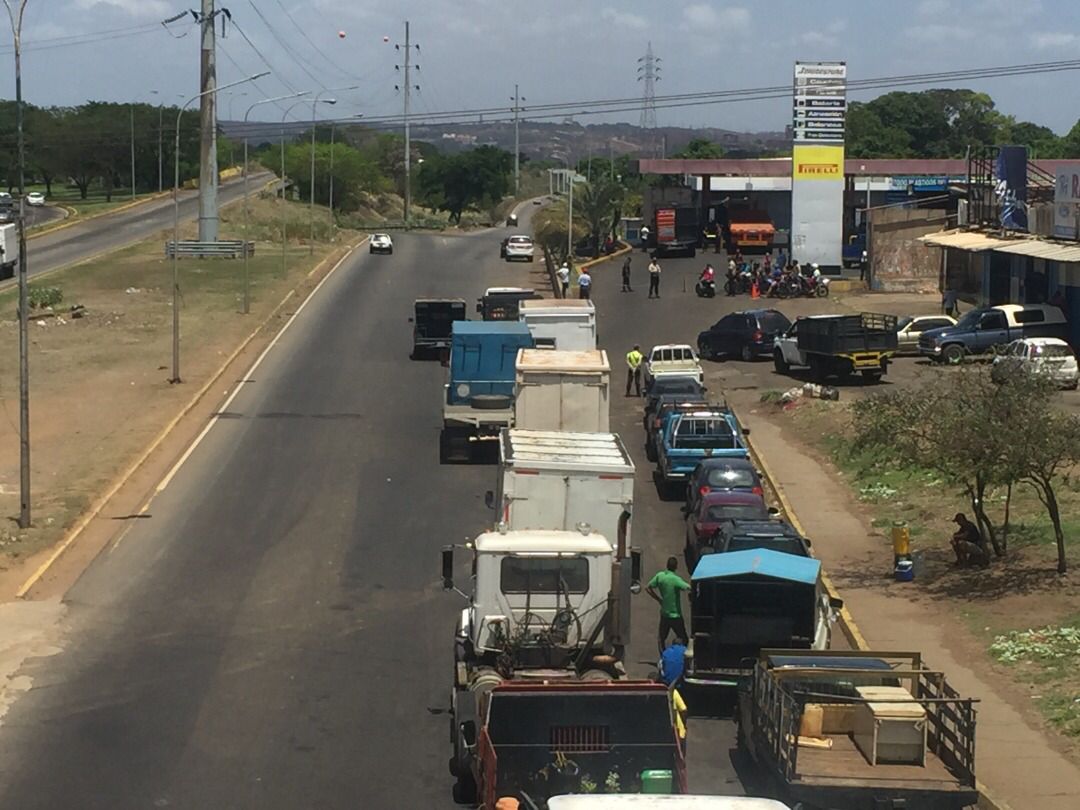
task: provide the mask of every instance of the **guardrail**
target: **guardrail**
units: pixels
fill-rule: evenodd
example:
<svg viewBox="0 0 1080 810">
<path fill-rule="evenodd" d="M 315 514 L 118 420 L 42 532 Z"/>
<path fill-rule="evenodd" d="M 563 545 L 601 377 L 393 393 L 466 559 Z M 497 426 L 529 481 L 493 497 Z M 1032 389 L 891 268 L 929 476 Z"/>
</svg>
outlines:
<svg viewBox="0 0 1080 810">
<path fill-rule="evenodd" d="M 226 240 L 213 242 L 187 241 L 182 240 L 178 244 L 170 240 L 165 243 L 165 258 L 171 258 L 175 255 L 179 258 L 239 258 L 246 254 L 249 258 L 255 254 L 255 245 L 254 241 L 232 240 Z"/>
</svg>

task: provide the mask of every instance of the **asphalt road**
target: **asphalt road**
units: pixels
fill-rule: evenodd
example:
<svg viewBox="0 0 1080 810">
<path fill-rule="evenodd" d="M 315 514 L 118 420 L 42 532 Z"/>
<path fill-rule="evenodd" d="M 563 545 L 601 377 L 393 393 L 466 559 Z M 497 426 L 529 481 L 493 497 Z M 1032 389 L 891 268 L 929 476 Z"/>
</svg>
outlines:
<svg viewBox="0 0 1080 810">
<path fill-rule="evenodd" d="M 50 223 L 65 217 L 65 210 L 49 205 L 44 206 L 26 206 L 27 218 L 27 227 L 34 227 Z"/>
<path fill-rule="evenodd" d="M 171 197 L 141 204 L 131 209 L 101 216 L 29 240 L 27 250 L 28 274 L 32 276 L 47 272 L 125 247 L 171 228 L 173 223 L 173 203 Z M 243 198 L 243 180 L 232 180 L 219 186 L 219 205 Z M 181 220 L 191 220 L 197 216 L 197 193 L 185 190 L 181 195 L 179 208 Z M 267 172 L 249 177 L 249 183 L 253 192 L 261 187 L 272 175 Z"/>
</svg>

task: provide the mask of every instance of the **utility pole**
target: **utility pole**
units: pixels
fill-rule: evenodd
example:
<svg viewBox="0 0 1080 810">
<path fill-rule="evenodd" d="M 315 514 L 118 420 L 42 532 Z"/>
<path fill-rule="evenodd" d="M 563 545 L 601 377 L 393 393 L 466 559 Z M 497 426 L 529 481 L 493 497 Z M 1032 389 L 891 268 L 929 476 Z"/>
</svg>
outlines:
<svg viewBox="0 0 1080 810">
<path fill-rule="evenodd" d="M 519 93 L 519 86 L 515 83 L 514 108 L 514 185 L 515 197 L 520 193 L 520 149 L 519 126 L 520 101 L 526 100 Z"/>
<path fill-rule="evenodd" d="M 420 90 L 418 85 L 414 88 L 411 82 L 411 69 L 419 70 L 421 66 L 412 64 L 411 55 L 410 22 L 405 20 L 404 27 L 405 32 L 403 69 L 404 73 L 403 97 L 404 105 L 403 111 L 404 117 L 404 173 L 405 177 L 404 194 L 404 225 L 408 229 L 410 218 L 411 196 L 411 148 L 410 125 L 410 96 L 413 89 Z M 403 65 L 396 65 L 396 69 L 401 70 Z M 396 49 L 401 50 L 402 45 L 395 45 Z M 419 45 L 414 46 L 419 52 Z M 396 89 L 403 89 L 400 85 Z"/>
<path fill-rule="evenodd" d="M 28 357 L 29 343 L 28 334 L 29 312 L 25 225 L 26 204 L 25 199 L 25 149 L 23 125 L 24 114 L 22 96 L 21 65 L 21 30 L 23 17 L 28 0 L 4 0 L 8 11 L 13 35 L 15 66 L 16 127 L 19 203 L 18 230 L 18 290 L 20 393 L 20 507 L 19 526 L 24 529 L 31 528 L 31 500 L 29 418 L 29 366 Z M 12 2 L 17 2 L 17 6 L 13 9 Z"/>
<path fill-rule="evenodd" d="M 133 201 L 136 196 L 136 178 L 135 173 L 136 169 L 135 162 L 135 133 L 134 110 L 134 102 L 129 106 L 130 114 L 130 137 L 131 143 L 130 147 L 131 177 L 131 195 Z"/>
<path fill-rule="evenodd" d="M 218 240 L 219 224 L 217 192 L 218 186 L 216 95 L 216 45 L 214 24 L 216 20 L 215 0 L 202 0 L 199 19 L 202 29 L 200 75 L 200 162 L 198 236 L 199 241 L 214 242 Z"/>
</svg>

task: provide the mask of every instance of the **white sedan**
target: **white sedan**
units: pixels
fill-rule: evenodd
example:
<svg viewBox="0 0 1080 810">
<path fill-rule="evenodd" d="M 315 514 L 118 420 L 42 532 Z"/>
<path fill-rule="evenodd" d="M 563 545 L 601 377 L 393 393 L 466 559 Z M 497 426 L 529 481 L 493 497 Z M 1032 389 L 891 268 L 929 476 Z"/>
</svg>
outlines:
<svg viewBox="0 0 1080 810">
<path fill-rule="evenodd" d="M 530 237 L 522 235 L 513 235 L 507 241 L 505 252 L 505 260 L 510 261 L 521 259 L 530 262 L 534 261 L 534 244 Z"/>
<path fill-rule="evenodd" d="M 994 359 L 991 371 L 992 378 L 997 382 L 1002 382 L 1019 373 L 1044 375 L 1060 388 L 1075 389 L 1080 385 L 1080 369 L 1074 352 L 1066 342 L 1057 338 L 1024 338 L 1009 343 Z"/>
<path fill-rule="evenodd" d="M 26 201 L 29 206 L 44 206 L 46 202 L 45 194 L 35 191 L 33 192 L 29 192 L 26 196 Z"/>
<path fill-rule="evenodd" d="M 369 248 L 369 254 L 382 253 L 393 254 L 393 244 L 390 235 L 385 233 L 376 233 L 371 238 Z"/>
</svg>

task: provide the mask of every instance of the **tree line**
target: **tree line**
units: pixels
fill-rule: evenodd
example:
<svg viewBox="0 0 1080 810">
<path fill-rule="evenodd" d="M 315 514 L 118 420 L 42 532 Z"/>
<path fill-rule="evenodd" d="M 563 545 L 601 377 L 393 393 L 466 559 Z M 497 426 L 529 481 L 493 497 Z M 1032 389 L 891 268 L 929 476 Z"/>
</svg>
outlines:
<svg viewBox="0 0 1080 810">
<path fill-rule="evenodd" d="M 850 102 L 847 113 L 846 152 L 853 158 L 963 158 L 969 147 L 1014 144 L 1027 145 L 1032 159 L 1080 158 L 1080 120 L 1062 137 L 1047 127 L 1027 121 L 1021 121 L 996 109 L 993 99 L 987 94 L 966 89 L 930 89 L 918 92 L 899 91 L 887 93 L 868 102 Z"/>
</svg>

